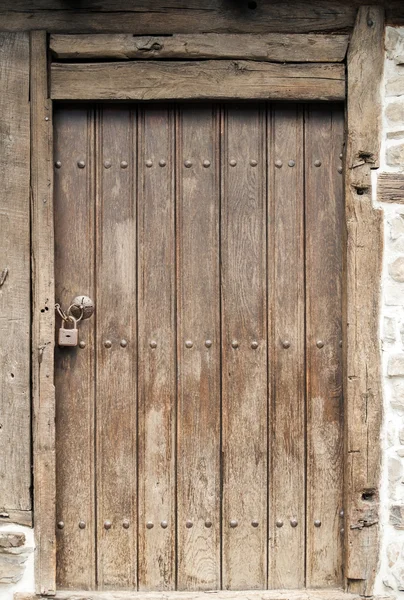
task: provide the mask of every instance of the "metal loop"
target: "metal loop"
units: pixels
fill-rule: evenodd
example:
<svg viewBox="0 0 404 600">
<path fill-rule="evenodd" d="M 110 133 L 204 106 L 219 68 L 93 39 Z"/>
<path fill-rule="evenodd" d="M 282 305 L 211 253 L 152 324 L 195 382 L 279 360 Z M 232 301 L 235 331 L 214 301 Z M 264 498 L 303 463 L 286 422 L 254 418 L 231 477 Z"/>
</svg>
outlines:
<svg viewBox="0 0 404 600">
<path fill-rule="evenodd" d="M 81 313 L 79 317 L 78 318 L 74 317 L 71 313 L 71 310 L 73 307 L 78 308 L 77 305 L 73 304 L 71 304 L 68 309 L 67 311 L 67 315 L 70 319 L 74 319 L 76 322 L 77 323 L 83 318 L 84 312 L 84 308 L 82 305 L 79 307 L 81 311 Z"/>
<path fill-rule="evenodd" d="M 64 321 L 68 321 L 69 319 L 68 317 L 61 307 L 59 303 L 55 304 L 55 308 L 58 313 L 62 319 Z"/>
</svg>

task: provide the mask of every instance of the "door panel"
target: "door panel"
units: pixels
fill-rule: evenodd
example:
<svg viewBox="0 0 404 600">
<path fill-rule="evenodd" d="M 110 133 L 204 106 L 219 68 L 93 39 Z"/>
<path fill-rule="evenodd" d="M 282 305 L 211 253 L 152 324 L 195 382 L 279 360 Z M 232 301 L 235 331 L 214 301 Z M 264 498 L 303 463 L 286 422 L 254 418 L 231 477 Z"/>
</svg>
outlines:
<svg viewBox="0 0 404 600">
<path fill-rule="evenodd" d="M 340 513 L 342 506 L 342 449 L 343 445 L 341 323 L 343 193 L 340 156 L 343 138 L 343 109 L 332 105 L 199 104 L 59 105 L 55 111 L 55 207 L 56 297 L 65 309 L 77 294 L 91 295 L 97 307 L 93 317 L 79 324 L 80 347 L 56 350 L 57 574 L 59 588 L 89 589 L 194 590 L 338 587 L 342 583 Z"/>
</svg>

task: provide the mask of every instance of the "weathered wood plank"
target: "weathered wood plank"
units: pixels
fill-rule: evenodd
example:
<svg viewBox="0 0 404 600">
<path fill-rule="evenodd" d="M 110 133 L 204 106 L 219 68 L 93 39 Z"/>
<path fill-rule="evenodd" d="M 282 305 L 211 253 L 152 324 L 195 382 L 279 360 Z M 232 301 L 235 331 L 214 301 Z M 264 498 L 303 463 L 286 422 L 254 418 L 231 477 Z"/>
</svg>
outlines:
<svg viewBox="0 0 404 600">
<path fill-rule="evenodd" d="M 377 189 L 377 197 L 378 201 L 392 203 L 404 203 L 404 175 L 399 173 L 382 173 L 378 176 Z"/>
<path fill-rule="evenodd" d="M 176 381 L 175 268 L 174 127 L 174 113 L 167 105 L 139 107 L 138 138 L 138 174 L 138 286 L 139 352 L 138 375 L 139 410 L 138 425 L 139 447 L 138 481 L 139 489 L 139 537 L 138 580 L 140 590 L 158 589 L 171 590 L 175 588 L 176 573 L 175 554 L 175 455 Z"/>
<path fill-rule="evenodd" d="M 118 99 L 146 100 L 171 99 L 253 99 L 305 101 L 314 100 L 343 100 L 345 96 L 345 67 L 341 64 L 304 64 L 288 65 L 249 61 L 224 61 L 167 61 L 104 63 L 53 63 L 51 70 L 51 97 L 56 100 L 67 99 L 95 100 Z"/>
<path fill-rule="evenodd" d="M 97 285 L 95 301 L 97 312 L 96 369 L 96 502 L 97 580 L 99 589 L 134 589 L 137 584 L 136 560 L 137 520 L 136 500 L 137 492 L 137 467 L 136 438 L 137 408 L 136 387 L 137 365 L 137 317 L 133 301 L 136 296 L 136 208 L 133 197 L 134 152 L 136 148 L 132 136 L 132 115 L 130 107 L 107 105 L 99 108 L 96 121 L 96 138 L 98 142 L 96 153 L 97 168 L 96 199 L 96 278 Z"/>
<path fill-rule="evenodd" d="M 305 116 L 305 226 L 306 250 L 305 254 L 306 306 L 307 439 L 306 530 L 306 583 L 308 587 L 339 587 L 342 583 L 341 513 L 343 502 L 343 411 L 342 380 L 342 296 L 343 182 L 340 154 L 343 148 L 344 119 L 342 106 L 314 105 L 307 108 Z"/>
<path fill-rule="evenodd" d="M 380 282 L 382 263 L 383 233 L 383 219 L 381 211 L 372 207 L 370 169 L 378 165 L 380 147 L 381 87 L 384 59 L 383 39 L 384 33 L 384 16 L 382 7 L 372 6 L 359 9 L 348 55 L 348 109 L 345 196 L 346 200 L 347 250 L 345 341 L 345 440 L 347 452 L 345 486 L 346 508 L 345 539 L 345 574 L 348 590 L 368 596 L 372 594 L 379 553 L 379 506 L 378 493 L 380 473 L 380 444 L 368 440 L 379 440 L 382 412 L 381 373 L 379 346 Z"/>
<path fill-rule="evenodd" d="M 0 513 L 0 524 L 10 524 L 10 523 L 23 525 L 24 526 L 32 527 L 33 521 L 33 516 L 31 510 L 17 510 L 4 508 Z"/>
<path fill-rule="evenodd" d="M 316 62 L 341 62 L 345 58 L 349 38 L 347 34 L 339 35 L 289 34 L 226 34 L 202 34 L 163 36 L 136 36 L 130 34 L 64 35 L 52 35 L 50 39 L 50 49 L 57 59 L 103 60 L 154 59 L 238 59 L 277 62 Z"/>
<path fill-rule="evenodd" d="M 36 589 L 38 593 L 53 593 L 56 589 L 55 577 L 56 569 L 55 504 L 56 479 L 55 474 L 55 400 L 54 377 L 54 261 L 53 202 L 53 147 L 52 104 L 48 97 L 47 62 L 47 44 L 46 31 L 31 32 L 31 72 L 30 91 L 31 113 L 31 210 L 32 236 L 32 300 L 33 304 L 32 355 L 33 417 L 34 496 L 35 502 L 36 578 Z"/>
<path fill-rule="evenodd" d="M 0 406 L 2 427 L 0 431 L 0 512 L 7 508 L 17 510 L 30 510 L 31 506 L 30 393 L 30 235 L 29 227 L 30 171 L 29 44 L 29 36 L 25 34 L 2 34 L 0 38 L 0 127 L 1 134 L 0 155 L 0 185 L 2 190 L 0 204 L 0 364 Z M 38 352 L 35 360 L 38 365 Z"/>
<path fill-rule="evenodd" d="M 178 301 L 177 305 L 179 366 L 178 375 L 177 471 L 178 564 L 177 589 L 220 589 L 220 507 L 221 483 L 220 460 L 220 303 L 219 244 L 219 202 L 220 190 L 219 167 L 219 106 L 199 105 L 196 112 L 194 105 L 182 105 L 179 110 L 177 133 L 177 253 Z"/>
<path fill-rule="evenodd" d="M 270 518 L 269 527 L 270 546 L 268 587 L 291 589 L 304 587 L 305 581 L 305 407 L 304 300 L 304 246 L 303 173 L 304 165 L 303 112 L 301 107 L 294 105 L 283 106 L 275 105 L 272 110 L 270 123 L 268 184 L 269 188 L 268 209 L 268 263 L 271 267 L 271 274 L 268 278 L 268 294 L 271 299 L 270 319 L 271 343 L 270 357 L 271 387 L 271 414 L 270 421 L 271 443 L 271 466 L 269 472 Z M 291 520 L 296 520 L 297 526 L 291 527 Z"/>
</svg>

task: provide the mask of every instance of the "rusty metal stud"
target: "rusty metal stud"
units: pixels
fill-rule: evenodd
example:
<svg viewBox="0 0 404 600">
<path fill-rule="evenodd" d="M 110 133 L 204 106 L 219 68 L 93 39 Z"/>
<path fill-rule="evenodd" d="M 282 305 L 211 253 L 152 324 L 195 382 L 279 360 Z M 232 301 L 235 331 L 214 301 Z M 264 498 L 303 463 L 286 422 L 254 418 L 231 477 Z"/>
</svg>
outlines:
<svg viewBox="0 0 404 600">
<path fill-rule="evenodd" d="M 128 343 L 127 340 L 123 339 L 120 342 L 120 346 L 123 348 L 127 347 Z"/>
<path fill-rule="evenodd" d="M 59 160 L 55 162 L 55 167 L 59 169 L 61 168 L 62 164 L 60 160 Z"/>
<path fill-rule="evenodd" d="M 339 342 L 339 347 L 342 347 L 343 343 L 341 339 Z"/>
<path fill-rule="evenodd" d="M 314 522 L 314 526 L 318 528 L 321 527 L 321 521 L 319 520 L 315 520 Z"/>
<path fill-rule="evenodd" d="M 238 348 L 239 346 L 239 342 L 237 340 L 233 340 L 231 344 L 234 349 Z"/>
<path fill-rule="evenodd" d="M 186 523 L 186 527 L 189 529 L 193 527 L 193 522 L 189 520 L 187 520 Z"/>
<path fill-rule="evenodd" d="M 123 519 L 122 525 L 124 529 L 129 529 L 130 525 L 130 524 L 129 520 L 125 519 L 124 521 Z"/>
<path fill-rule="evenodd" d="M 150 343 L 150 347 L 153 349 L 155 349 L 157 346 L 157 342 L 154 340 L 153 339 Z"/>
<path fill-rule="evenodd" d="M 296 163 L 295 162 L 294 160 L 289 160 L 288 165 L 290 167 L 294 167 Z"/>
<path fill-rule="evenodd" d="M 59 521 L 57 524 L 57 528 L 60 529 L 64 529 L 65 524 L 64 523 L 63 521 Z"/>
<path fill-rule="evenodd" d="M 86 527 L 86 523 L 82 520 L 80 521 L 79 521 L 78 525 L 80 529 L 85 529 Z"/>
<path fill-rule="evenodd" d="M 205 527 L 207 528 L 211 528 L 212 526 L 212 522 L 210 520 L 206 520 L 205 523 Z"/>
<path fill-rule="evenodd" d="M 230 520 L 230 524 L 229 522 L 231 528 L 236 528 L 238 525 L 238 521 L 236 520 Z"/>
<path fill-rule="evenodd" d="M 83 340 L 82 339 L 79 343 L 79 347 L 82 349 L 84 349 L 86 346 L 86 342 Z"/>
<path fill-rule="evenodd" d="M 256 349 L 257 349 L 259 344 L 258 343 L 257 341 L 253 341 L 251 344 L 251 348 L 255 350 Z"/>
<path fill-rule="evenodd" d="M 106 340 L 104 343 L 105 348 L 111 348 L 112 344 L 113 343 L 109 340 Z"/>
<path fill-rule="evenodd" d="M 257 528 L 259 524 L 258 520 L 254 519 L 251 523 L 252 527 Z"/>
<path fill-rule="evenodd" d="M 342 166 L 339 166 L 337 169 L 338 173 L 341 174 L 342 174 L 343 170 Z"/>
<path fill-rule="evenodd" d="M 159 163 L 160 167 L 165 167 L 166 165 L 166 161 L 164 159 L 160 159 Z"/>
<path fill-rule="evenodd" d="M 213 342 L 211 342 L 213 341 L 209 339 L 205 341 L 205 345 L 208 349 L 209 348 L 211 347 Z"/>
<path fill-rule="evenodd" d="M 290 524 L 293 528 L 297 527 L 298 523 L 297 519 L 295 518 L 294 518 L 290 520 Z"/>
<path fill-rule="evenodd" d="M 107 530 L 111 529 L 112 525 L 111 521 L 110 520 L 106 520 L 104 523 L 104 528 Z"/>
<path fill-rule="evenodd" d="M 276 160 L 275 163 L 274 163 L 277 168 L 281 168 L 283 164 L 281 160 Z"/>
<path fill-rule="evenodd" d="M 257 160 L 253 159 L 251 161 L 250 159 L 250 164 L 252 167 L 256 167 L 258 164 Z"/>
<path fill-rule="evenodd" d="M 283 340 L 282 343 L 282 347 L 286 349 L 290 348 L 291 342 L 288 340 Z"/>
<path fill-rule="evenodd" d="M 277 520 L 276 523 L 276 527 L 280 528 L 283 527 L 283 521 L 281 520 Z"/>
<path fill-rule="evenodd" d="M 191 340 L 187 340 L 185 343 L 186 348 L 190 349 L 191 348 L 193 347 L 193 342 Z"/>
<path fill-rule="evenodd" d="M 324 347 L 324 342 L 322 340 L 319 340 L 316 342 L 316 346 L 320 349 Z"/>
<path fill-rule="evenodd" d="M 120 166 L 122 169 L 126 169 L 128 166 L 128 162 L 126 161 L 121 161 Z"/>
<path fill-rule="evenodd" d="M 150 530 L 150 528 L 151 530 L 154 526 L 153 522 L 149 521 L 146 524 L 146 528 Z"/>
<path fill-rule="evenodd" d="M 203 165 L 206 169 L 207 168 L 211 165 L 211 162 L 210 161 L 206 159 L 206 160 L 203 161 Z"/>
<path fill-rule="evenodd" d="M 104 160 L 104 167 L 107 169 L 111 168 L 112 164 L 110 160 L 106 160 L 105 162 Z"/>
<path fill-rule="evenodd" d="M 321 162 L 320 160 L 316 160 L 315 159 L 314 164 L 316 167 L 320 167 L 322 163 Z"/>
<path fill-rule="evenodd" d="M 344 516 L 344 510 L 341 510 L 339 514 L 339 515 L 342 519 Z"/>
<path fill-rule="evenodd" d="M 81 169 L 85 168 L 85 162 L 82 160 L 81 160 L 77 162 L 77 166 Z"/>
<path fill-rule="evenodd" d="M 162 520 L 164 521 L 161 521 L 161 526 L 164 530 L 165 529 L 168 527 L 168 522 L 166 520 Z"/>
<path fill-rule="evenodd" d="M 231 159 L 229 162 L 229 163 L 231 167 L 235 167 L 237 165 L 237 161 L 235 159 Z"/>
<path fill-rule="evenodd" d="M 153 166 L 153 163 L 151 159 L 147 159 L 145 162 L 146 167 L 150 168 L 151 167 Z"/>
<path fill-rule="evenodd" d="M 339 157 L 342 161 L 343 157 L 343 153 L 340 153 Z"/>
<path fill-rule="evenodd" d="M 190 168 L 192 166 L 192 162 L 189 160 L 185 160 L 184 165 L 186 168 Z"/>
</svg>

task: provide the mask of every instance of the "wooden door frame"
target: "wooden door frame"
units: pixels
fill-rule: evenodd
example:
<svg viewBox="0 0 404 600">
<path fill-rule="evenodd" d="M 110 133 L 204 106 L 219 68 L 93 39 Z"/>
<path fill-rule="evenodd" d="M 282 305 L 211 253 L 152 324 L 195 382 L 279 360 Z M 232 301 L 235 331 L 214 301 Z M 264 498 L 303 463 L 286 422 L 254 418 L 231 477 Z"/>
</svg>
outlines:
<svg viewBox="0 0 404 600">
<path fill-rule="evenodd" d="M 378 6 L 365 6 L 359 8 L 348 51 L 347 64 L 347 100 L 345 174 L 345 201 L 346 223 L 343 321 L 345 434 L 344 460 L 345 536 L 344 569 L 345 591 L 366 596 L 372 595 L 378 561 L 379 543 L 379 487 L 381 452 L 380 445 L 370 443 L 379 439 L 382 413 L 381 366 L 379 342 L 380 287 L 383 240 L 382 211 L 374 208 L 372 202 L 371 170 L 379 166 L 381 107 L 380 89 L 384 60 L 384 10 Z M 31 34 L 31 203 L 33 304 L 32 349 L 34 501 L 34 517 L 36 544 L 36 594 L 43 597 L 56 595 L 56 538 L 55 533 L 56 511 L 54 347 L 54 236 L 53 209 L 53 139 L 51 83 L 49 77 L 47 32 L 34 30 Z M 311 87 L 309 91 L 284 94 L 277 88 L 271 93 L 264 86 L 261 97 L 270 100 L 335 100 L 332 92 L 327 96 Z M 256 598 L 323 598 L 325 593 L 297 592 L 259 592 Z M 293 88 L 294 70 L 299 68 L 295 65 L 280 66 L 286 72 Z M 173 597 L 202 598 L 203 593 L 187 594 L 174 592 Z M 219 592 L 215 595 L 225 598 L 236 595 L 243 597 L 242 593 Z M 58 592 L 57 597 L 68 599 L 70 594 Z M 339 593 L 331 590 L 326 595 L 333 598 Z M 100 91 L 95 100 L 106 99 Z M 99 595 L 93 592 L 87 594 L 88 599 Z M 190 92 L 184 91 L 181 97 L 189 97 Z M 159 98 L 165 97 L 160 85 Z M 152 594 L 154 600 L 165 595 Z M 114 597 L 130 597 L 123 593 Z M 77 90 L 72 97 L 79 99 Z"/>
</svg>

